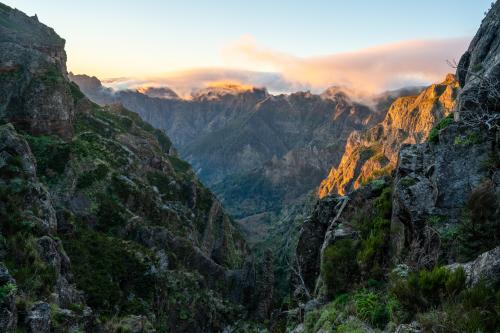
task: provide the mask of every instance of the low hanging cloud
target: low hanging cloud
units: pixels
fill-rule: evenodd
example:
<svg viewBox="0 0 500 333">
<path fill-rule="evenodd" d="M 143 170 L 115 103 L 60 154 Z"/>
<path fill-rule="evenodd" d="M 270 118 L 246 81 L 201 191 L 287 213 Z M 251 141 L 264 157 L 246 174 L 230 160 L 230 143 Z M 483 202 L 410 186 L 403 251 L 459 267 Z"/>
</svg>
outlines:
<svg viewBox="0 0 500 333">
<path fill-rule="evenodd" d="M 102 80 L 105 85 L 116 90 L 133 89 L 148 87 L 168 87 L 184 98 L 189 98 L 194 91 L 222 82 L 266 87 L 271 93 L 284 93 L 308 90 L 319 92 L 331 86 L 343 86 L 354 90 L 362 96 L 408 86 L 419 86 L 441 81 L 447 73 L 455 71 L 448 65 L 447 60 L 458 60 L 468 46 L 470 38 L 439 39 L 429 40 L 413 40 L 373 47 L 360 50 L 314 57 L 300 57 L 263 47 L 252 36 L 244 36 L 222 50 L 223 59 L 232 68 L 202 68 L 166 73 L 153 78 L 140 79 L 134 78 L 122 78 Z M 250 68 L 259 70 L 245 70 Z"/>
<path fill-rule="evenodd" d="M 128 78 L 115 78 L 101 80 L 104 85 L 115 90 L 136 89 L 148 87 L 168 87 L 184 98 L 189 98 L 194 91 L 210 86 L 219 85 L 223 82 L 228 83 L 246 85 L 251 85 L 257 87 L 265 87 L 270 91 L 276 93 L 285 93 L 293 91 L 307 90 L 311 87 L 306 83 L 292 82 L 284 78 L 281 73 L 252 71 L 247 70 L 220 68 L 200 68 L 190 70 L 167 73 L 157 77 L 144 79 Z"/>
<path fill-rule="evenodd" d="M 345 86 L 370 93 L 399 88 L 406 86 L 426 84 L 442 80 L 446 74 L 455 70 L 448 65 L 447 60 L 459 59 L 467 47 L 470 38 L 437 39 L 431 40 L 413 40 L 373 47 L 351 52 L 347 52 L 315 57 L 299 57 L 260 46 L 252 36 L 245 36 L 222 51 L 225 58 L 273 69 L 281 74 L 286 81 L 299 85 L 310 86 L 312 90 L 320 90 L 333 85 Z"/>
</svg>

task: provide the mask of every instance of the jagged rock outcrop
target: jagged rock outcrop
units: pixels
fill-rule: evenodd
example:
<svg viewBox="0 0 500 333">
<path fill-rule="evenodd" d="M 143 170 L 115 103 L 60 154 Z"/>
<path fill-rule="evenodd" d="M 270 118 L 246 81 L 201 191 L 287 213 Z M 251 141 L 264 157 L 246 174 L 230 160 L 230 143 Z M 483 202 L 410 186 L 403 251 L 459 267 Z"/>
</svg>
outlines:
<svg viewBox="0 0 500 333">
<path fill-rule="evenodd" d="M 339 202 L 338 198 L 332 197 L 326 197 L 322 200 L 318 201 L 311 216 L 306 219 L 301 229 L 296 252 L 298 262 L 303 281 L 309 292 L 314 291 L 317 279 L 319 275 L 320 267 L 320 260 L 322 245 L 324 243 L 326 231 L 330 225 L 333 219 L 338 214 Z"/>
<path fill-rule="evenodd" d="M 498 121 L 490 121 L 482 116 L 487 114 L 495 116 L 499 114 L 498 98 L 492 102 L 489 97 L 484 95 L 484 82 L 480 77 L 498 80 L 497 66 L 499 51 L 500 25 L 498 15 L 500 8 L 498 1 L 488 13 L 468 50 L 461 59 L 457 74 L 461 88 L 457 101 L 455 122 L 450 121 L 436 129 L 435 139 L 419 145 L 406 145 L 401 148 L 396 171 L 392 225 L 394 232 L 392 239 L 396 257 L 406 252 L 405 260 L 409 260 L 416 265 L 432 265 L 440 258 L 454 261 L 457 254 L 452 251 L 440 249 L 439 243 L 446 233 L 456 229 L 459 224 L 463 225 L 468 217 L 463 213 L 472 214 L 477 209 L 490 212 L 479 216 L 469 215 L 472 221 L 498 221 L 500 212 L 498 196 L 500 192 L 498 154 L 500 141 L 498 134 Z M 496 237 L 494 232 L 488 232 L 483 237 Z M 479 208 L 481 204 L 488 207 Z M 416 258 L 410 258 L 416 253 Z"/>
<path fill-rule="evenodd" d="M 341 240 L 348 239 L 357 240 L 361 236 L 359 228 L 355 221 L 366 215 L 370 216 L 374 203 L 388 185 L 388 179 L 382 179 L 377 182 L 372 183 L 362 187 L 343 197 L 331 195 L 323 198 L 318 201 L 311 215 L 305 220 L 300 232 L 298 243 L 296 249 L 296 263 L 295 276 L 291 277 L 301 293 L 300 289 L 306 288 L 310 297 L 325 297 L 326 293 L 320 273 L 324 254 L 327 248 Z M 351 276 L 352 283 L 355 283 L 359 276 Z"/>
<path fill-rule="evenodd" d="M 66 54 L 64 50 L 65 41 L 58 36 L 52 29 L 40 23 L 36 17 L 29 17 L 18 11 L 0 3 L 0 15 L 3 22 L 0 26 L 0 79 L 2 83 L 0 87 L 0 118 L 12 122 L 17 128 L 22 129 L 34 134 L 56 134 L 68 138 L 72 136 L 74 113 L 74 103 L 72 95 L 72 87 L 66 79 Z"/>
<path fill-rule="evenodd" d="M 459 119 L 461 114 L 480 110 L 485 111 L 492 108 L 499 110 L 498 100 L 500 88 L 500 60 L 498 56 L 500 49 L 500 38 L 499 34 L 500 16 L 500 5 L 495 3 L 482 22 L 480 27 L 470 44 L 468 49 L 461 58 L 458 64 L 457 71 L 457 77 L 460 83 L 461 88 L 461 92 L 458 104 L 456 119 Z"/>
<path fill-rule="evenodd" d="M 421 143 L 427 140 L 429 133 L 436 123 L 452 112 L 458 88 L 458 81 L 450 73 L 442 83 L 432 85 L 422 91 L 419 95 L 400 97 L 391 105 L 383 121 L 369 130 L 363 132 L 355 131 L 349 137 L 344 153 L 338 167 L 332 168 L 327 178 L 322 181 L 318 193 L 320 197 L 333 193 L 345 194 L 374 178 L 389 174 L 396 166 L 399 150 L 403 144 L 410 144 Z"/>
</svg>

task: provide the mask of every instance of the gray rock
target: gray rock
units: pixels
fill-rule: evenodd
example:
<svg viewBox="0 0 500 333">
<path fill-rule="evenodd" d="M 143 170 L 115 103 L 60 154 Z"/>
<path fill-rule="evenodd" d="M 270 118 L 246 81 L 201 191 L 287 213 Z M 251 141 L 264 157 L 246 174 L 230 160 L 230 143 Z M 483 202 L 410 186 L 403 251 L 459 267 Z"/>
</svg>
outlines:
<svg viewBox="0 0 500 333">
<path fill-rule="evenodd" d="M 0 72 L 4 73 L 0 86 L 0 117 L 12 122 L 17 127 L 34 134 L 56 134 L 69 139 L 73 132 L 74 102 L 66 76 L 66 54 L 64 50 L 65 41 L 58 36 L 52 29 L 40 23 L 36 17 L 29 17 L 20 11 L 4 6 L 0 13 L 1 19 L 4 23 L 0 27 Z"/>
<path fill-rule="evenodd" d="M 304 324 L 302 323 L 300 324 L 291 331 L 290 333 L 303 333 L 305 330 Z"/>
<path fill-rule="evenodd" d="M 422 331 L 421 327 L 419 323 L 415 321 L 411 322 L 413 323 L 407 324 L 401 324 L 396 328 L 395 333 L 421 333 Z"/>
<path fill-rule="evenodd" d="M 449 228 L 457 225 L 462 217 L 462 212 L 470 193 L 490 177 L 489 171 L 483 167 L 485 161 L 489 160 L 498 148 L 497 138 L 490 132 L 482 131 L 460 123 L 450 125 L 439 132 L 439 144 L 429 143 L 402 146 L 399 156 L 393 194 L 393 214 L 391 223 L 392 233 L 391 239 L 395 257 L 399 258 L 403 250 L 417 244 L 428 249 L 424 251 L 429 258 L 421 261 L 431 266 L 438 258 L 440 248 L 433 243 L 438 242 L 437 235 L 427 227 L 429 219 L 436 217 L 442 218 L 441 228 Z M 473 143 L 464 145 L 456 143 L 458 138 L 471 133 L 478 139 Z"/>
<path fill-rule="evenodd" d="M 135 315 L 131 315 L 124 318 L 120 321 L 118 325 L 119 329 L 116 331 L 120 331 L 134 333 L 152 333 L 156 332 L 151 324 L 148 319 L 144 316 Z"/>
<path fill-rule="evenodd" d="M 50 307 L 49 303 L 41 302 L 35 302 L 27 312 L 26 319 L 26 325 L 28 329 L 28 332 L 33 333 L 49 333 L 51 324 Z"/>
<path fill-rule="evenodd" d="M 435 231 L 427 226 L 427 221 L 434 217 L 445 220 L 440 223 L 441 232 L 445 232 L 456 225 L 462 217 L 462 212 L 471 192 L 485 182 L 492 182 L 495 193 L 500 193 L 500 185 L 497 179 L 498 170 L 490 170 L 483 165 L 499 153 L 500 139 L 494 130 L 490 130 L 484 119 L 471 122 L 471 116 L 498 113 L 498 95 L 492 99 L 491 91 L 500 89 L 500 18 L 500 2 L 496 2 L 483 21 L 480 28 L 460 61 L 456 75 L 462 88 L 457 97 L 455 116 L 455 123 L 439 130 L 437 143 L 428 143 L 401 147 L 397 167 L 393 201 L 392 240 L 396 261 L 405 259 L 399 257 L 406 248 L 426 258 L 423 263 L 431 266 L 438 260 L 439 248 L 439 240 Z M 483 84 L 489 80 L 495 84 L 486 86 Z M 445 258 L 452 262 L 455 258 Z M 415 263 L 415 258 L 410 260 Z"/>
<path fill-rule="evenodd" d="M 471 42 L 468 49 L 460 59 L 457 70 L 457 74 L 462 90 L 461 94 L 458 99 L 458 111 L 456 120 L 460 118 L 462 112 L 467 110 L 480 109 L 485 105 L 491 102 L 498 107 L 498 101 L 491 100 L 491 96 L 483 89 L 500 89 L 500 83 L 498 79 L 500 72 L 500 57 L 498 56 L 500 52 L 500 3 L 496 2 L 483 20 L 479 29 L 475 36 Z M 484 79 L 490 80 L 491 85 L 484 87 Z"/>
<path fill-rule="evenodd" d="M 56 232 L 57 226 L 57 221 L 51 198 L 46 188 L 38 180 L 36 173 L 36 162 L 26 141 L 19 135 L 11 124 L 8 124 L 0 126 L 0 155 L 6 161 L 14 158 L 20 162 L 21 168 L 18 176 L 26 179 L 25 185 L 26 189 L 23 193 L 22 204 L 19 208 L 22 213 L 25 220 L 33 223 L 43 234 Z M 7 186 L 14 186 L 15 178 L 4 179 Z"/>
<path fill-rule="evenodd" d="M 472 287 L 482 280 L 485 280 L 493 284 L 500 282 L 500 246 L 499 246 L 491 250 L 482 254 L 472 261 L 464 264 L 459 263 L 455 263 L 447 266 L 448 269 L 454 270 L 461 268 L 465 271 L 467 278 L 467 284 Z"/>
</svg>

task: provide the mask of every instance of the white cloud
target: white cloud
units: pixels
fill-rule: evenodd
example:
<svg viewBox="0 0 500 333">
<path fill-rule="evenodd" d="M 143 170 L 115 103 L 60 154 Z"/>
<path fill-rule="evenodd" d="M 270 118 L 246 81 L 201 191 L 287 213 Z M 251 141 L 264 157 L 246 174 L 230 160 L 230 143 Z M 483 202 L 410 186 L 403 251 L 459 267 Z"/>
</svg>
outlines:
<svg viewBox="0 0 500 333">
<path fill-rule="evenodd" d="M 347 86 L 368 92 L 375 92 L 404 86 L 425 84 L 438 81 L 444 78 L 445 74 L 454 71 L 445 61 L 459 58 L 466 49 L 470 38 L 464 38 L 427 40 L 413 40 L 373 47 L 351 52 L 339 53 L 316 57 L 302 58 L 260 46 L 255 39 L 250 36 L 244 36 L 224 50 L 225 57 L 234 61 L 250 64 L 254 67 L 261 66 L 281 73 L 287 81 L 303 85 L 310 86 L 315 90 L 320 90 L 333 85 Z"/>
</svg>

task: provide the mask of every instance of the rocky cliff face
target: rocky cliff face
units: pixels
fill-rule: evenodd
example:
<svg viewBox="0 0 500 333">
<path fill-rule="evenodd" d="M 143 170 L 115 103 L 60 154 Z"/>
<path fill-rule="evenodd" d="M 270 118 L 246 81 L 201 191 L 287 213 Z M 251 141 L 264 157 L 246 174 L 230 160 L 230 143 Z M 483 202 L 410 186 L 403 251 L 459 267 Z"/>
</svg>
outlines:
<svg viewBox="0 0 500 333">
<path fill-rule="evenodd" d="M 484 246 L 475 246 L 470 244 L 475 250 L 455 249 L 454 253 L 449 249 L 441 250 L 435 245 L 436 239 L 448 241 L 451 236 L 469 222 L 484 226 L 491 222 L 499 219 L 498 195 L 500 190 L 499 186 L 498 155 L 499 144 L 498 131 L 499 117 L 498 96 L 495 97 L 498 79 L 499 13 L 500 3 L 496 3 L 483 21 L 467 52 L 461 58 L 457 72 L 461 89 L 457 99 L 455 122 L 450 121 L 436 128 L 435 139 L 419 145 L 405 146 L 400 150 L 397 168 L 394 197 L 395 209 L 392 220 L 393 227 L 397 232 L 393 238 L 396 253 L 401 254 L 402 248 L 408 248 L 413 244 L 415 252 L 425 252 L 429 257 L 425 257 L 421 260 L 437 261 L 444 255 L 446 260 L 469 259 L 480 250 L 486 250 L 496 243 L 498 236 L 490 234 L 491 242 L 488 236 L 477 234 L 476 237 L 482 237 Z M 485 213 L 478 216 L 478 209 Z M 425 251 L 421 247 L 428 247 Z"/>
<path fill-rule="evenodd" d="M 243 239 L 214 195 L 200 183 L 188 163 L 177 156 L 168 137 L 120 105 L 101 107 L 92 103 L 66 77 L 64 42 L 53 30 L 15 10 L 0 4 L 0 81 L 2 123 L 0 133 L 0 331 L 55 332 L 171 331 L 218 332 L 245 315 L 244 305 L 256 303 L 251 296 L 257 293 L 253 263 Z"/>
<path fill-rule="evenodd" d="M 2 19 L 0 26 L 0 79 L 2 83 L 2 89 L 0 93 L 0 117 L 15 124 L 20 128 L 37 134 L 57 134 L 67 138 L 71 137 L 74 112 L 73 100 L 71 94 L 72 85 L 66 80 L 66 54 L 64 50 L 65 41 L 58 36 L 52 29 L 38 22 L 37 17 L 31 18 L 2 4 L 0 8 Z"/>
<path fill-rule="evenodd" d="M 452 112 L 454 105 L 458 88 L 458 82 L 453 75 L 448 75 L 442 83 L 432 85 L 422 91 L 419 95 L 400 97 L 391 105 L 383 121 L 367 131 L 357 131 L 350 134 L 344 153 L 338 167 L 332 168 L 327 178 L 322 181 L 318 193 L 321 198 L 330 193 L 338 193 L 342 195 L 347 193 L 372 179 L 389 174 L 396 166 L 400 147 L 404 144 L 422 143 L 427 139 L 432 128 L 442 119 Z"/>
<path fill-rule="evenodd" d="M 332 183 L 324 184 L 324 195 L 302 226 L 296 251 L 296 262 L 292 269 L 295 294 L 302 302 L 297 304 L 298 308 L 287 312 L 286 322 L 298 332 L 350 331 L 383 332 L 480 331 L 495 332 L 499 325 L 494 294 L 499 294 L 498 268 L 500 236 L 498 232 L 500 219 L 499 150 L 498 121 L 500 96 L 496 93 L 499 27 L 500 2 L 493 5 L 457 69 L 458 84 L 451 75 L 443 83 L 424 90 L 418 97 L 400 98 L 394 103 L 383 122 L 367 132 L 353 134 L 343 159 L 343 167 L 333 171 Z M 364 157 L 356 149 L 379 143 L 385 165 L 370 163 L 371 153 Z M 361 170 L 380 170 L 387 166 L 394 170 L 390 175 L 379 179 L 355 182 L 363 177 L 374 175 Z M 471 301 L 481 293 L 480 302 Z M 341 197 L 334 192 L 347 193 Z M 350 159 L 357 166 L 349 166 Z M 446 117 L 451 111 L 455 115 Z"/>
</svg>

